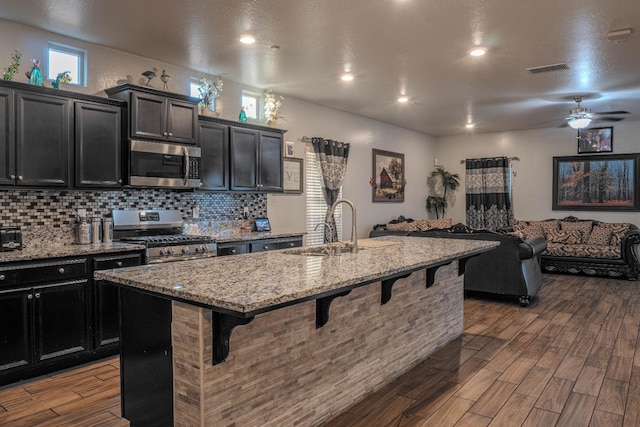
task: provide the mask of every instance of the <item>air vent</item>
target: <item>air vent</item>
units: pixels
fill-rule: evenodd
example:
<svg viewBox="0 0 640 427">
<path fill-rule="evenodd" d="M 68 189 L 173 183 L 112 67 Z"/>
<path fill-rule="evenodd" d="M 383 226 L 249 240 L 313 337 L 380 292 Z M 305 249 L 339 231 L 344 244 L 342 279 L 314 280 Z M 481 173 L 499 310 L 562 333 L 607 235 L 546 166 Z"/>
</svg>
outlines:
<svg viewBox="0 0 640 427">
<path fill-rule="evenodd" d="M 568 70 L 569 68 L 567 64 L 563 63 L 547 65 L 544 66 L 528 68 L 526 70 L 533 74 L 543 73 L 548 72 L 564 70 Z"/>
</svg>

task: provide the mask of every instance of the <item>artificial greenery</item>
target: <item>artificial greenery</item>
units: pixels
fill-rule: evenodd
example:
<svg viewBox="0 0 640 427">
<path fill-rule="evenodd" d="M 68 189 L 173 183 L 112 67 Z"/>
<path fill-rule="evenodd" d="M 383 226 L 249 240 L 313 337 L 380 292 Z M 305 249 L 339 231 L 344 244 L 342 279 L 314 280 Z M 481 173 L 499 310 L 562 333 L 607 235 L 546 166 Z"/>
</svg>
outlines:
<svg viewBox="0 0 640 427">
<path fill-rule="evenodd" d="M 440 218 L 439 213 L 442 212 L 442 218 L 444 218 L 446 209 L 448 207 L 447 194 L 448 190 L 454 191 L 459 187 L 460 183 L 459 178 L 459 174 L 453 174 L 445 170 L 443 166 L 439 165 L 431 174 L 431 178 L 438 181 L 443 189 L 443 195 L 438 195 L 428 196 L 426 200 L 426 207 L 428 211 L 434 211 L 438 220 Z M 434 182 L 434 191 L 436 186 Z"/>
<path fill-rule="evenodd" d="M 20 65 L 21 53 L 17 48 L 12 56 L 12 61 L 3 74 L 3 80 L 8 81 L 12 80 L 14 74 L 18 72 Z"/>
<path fill-rule="evenodd" d="M 280 119 L 284 117 L 279 114 L 279 109 L 281 106 L 284 99 L 281 95 L 278 100 L 271 90 L 267 90 L 264 94 L 264 113 L 267 123 L 276 123 Z"/>
<path fill-rule="evenodd" d="M 213 104 L 214 100 L 220 96 L 220 92 L 222 92 L 223 84 L 222 76 L 217 76 L 215 80 L 211 80 L 207 78 L 204 74 L 200 74 L 199 81 L 199 86 L 198 91 L 201 101 L 198 105 L 201 110 L 205 108 L 211 109 Z"/>
</svg>

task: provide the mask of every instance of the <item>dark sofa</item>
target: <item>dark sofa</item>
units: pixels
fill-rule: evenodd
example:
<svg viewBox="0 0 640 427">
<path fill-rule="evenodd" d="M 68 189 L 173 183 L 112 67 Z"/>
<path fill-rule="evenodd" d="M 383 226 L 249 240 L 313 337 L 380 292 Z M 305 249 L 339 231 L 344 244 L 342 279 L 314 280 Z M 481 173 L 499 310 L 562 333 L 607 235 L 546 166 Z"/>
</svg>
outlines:
<svg viewBox="0 0 640 427">
<path fill-rule="evenodd" d="M 483 230 L 472 230 L 462 224 L 458 224 L 446 229 L 434 229 L 423 231 L 410 231 L 388 230 L 386 224 L 375 225 L 368 237 L 393 235 L 444 238 L 499 241 L 500 245 L 494 249 L 471 258 L 466 264 L 464 282 L 465 291 L 486 293 L 517 297 L 521 306 L 528 306 L 532 298 L 536 296 L 542 284 L 542 276 L 540 264 L 540 253 L 546 249 L 546 241 L 542 238 L 537 238 L 525 241 L 514 235 Z"/>
</svg>

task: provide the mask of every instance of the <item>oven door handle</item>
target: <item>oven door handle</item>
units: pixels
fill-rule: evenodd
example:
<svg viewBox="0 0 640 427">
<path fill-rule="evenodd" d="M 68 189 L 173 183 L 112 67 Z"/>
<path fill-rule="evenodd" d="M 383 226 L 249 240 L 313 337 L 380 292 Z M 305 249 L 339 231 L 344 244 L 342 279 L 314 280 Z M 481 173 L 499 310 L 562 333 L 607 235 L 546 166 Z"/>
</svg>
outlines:
<svg viewBox="0 0 640 427">
<path fill-rule="evenodd" d="M 183 154 L 185 159 L 184 176 L 184 185 L 187 186 L 189 177 L 190 169 L 190 159 L 187 147 L 183 146 Z"/>
</svg>

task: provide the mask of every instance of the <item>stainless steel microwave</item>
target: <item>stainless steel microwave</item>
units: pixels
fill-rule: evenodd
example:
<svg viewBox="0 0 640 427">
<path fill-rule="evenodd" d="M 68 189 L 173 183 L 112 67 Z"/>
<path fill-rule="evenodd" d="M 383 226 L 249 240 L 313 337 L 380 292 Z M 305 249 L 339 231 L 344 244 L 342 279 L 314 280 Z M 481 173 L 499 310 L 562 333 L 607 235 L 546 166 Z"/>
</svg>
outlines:
<svg viewBox="0 0 640 427">
<path fill-rule="evenodd" d="M 201 148 L 167 143 L 152 142 L 137 140 L 130 140 L 130 147 L 128 159 L 129 185 L 134 186 L 177 188 L 199 188 L 201 184 L 200 172 Z"/>
</svg>

